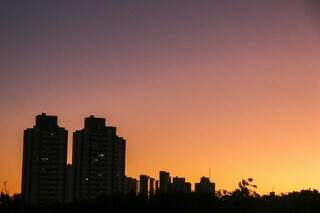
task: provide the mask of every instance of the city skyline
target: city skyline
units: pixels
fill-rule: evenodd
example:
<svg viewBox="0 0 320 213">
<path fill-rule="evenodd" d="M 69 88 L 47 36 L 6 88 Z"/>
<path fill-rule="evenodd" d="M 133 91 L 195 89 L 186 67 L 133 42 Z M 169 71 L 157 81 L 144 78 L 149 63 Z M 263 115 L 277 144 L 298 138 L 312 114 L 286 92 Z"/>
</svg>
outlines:
<svg viewBox="0 0 320 213">
<path fill-rule="evenodd" d="M 72 203 L 76 201 L 91 200 L 97 199 L 102 196 L 122 196 L 139 195 L 146 198 L 154 196 L 188 194 L 192 193 L 192 184 L 186 181 L 186 177 L 171 177 L 169 172 L 163 171 L 159 171 L 159 180 L 147 175 L 140 175 L 138 180 L 127 176 L 126 171 L 126 140 L 122 137 L 118 135 L 116 127 L 107 125 L 105 118 L 97 117 L 90 115 L 84 119 L 84 125 L 83 129 L 73 132 L 72 154 L 72 164 L 67 162 L 68 130 L 58 125 L 59 116 L 42 113 L 35 117 L 35 125 L 31 128 L 24 129 L 23 146 L 23 160 L 21 188 L 21 197 L 23 201 L 29 204 Z M 200 195 L 207 195 L 211 197 L 215 197 L 215 183 L 210 181 L 210 177 L 203 176 L 199 183 L 195 183 L 194 192 Z"/>
<path fill-rule="evenodd" d="M 58 128 L 60 132 L 61 131 L 66 132 L 63 140 L 65 144 L 66 148 L 63 153 L 67 154 L 64 165 L 66 170 L 68 166 L 72 171 L 72 176 L 77 177 L 76 173 L 82 173 L 83 166 L 77 165 L 80 157 L 76 157 L 73 155 L 77 155 L 77 152 L 80 153 L 77 143 L 84 140 L 80 138 L 91 136 L 89 135 L 93 133 L 93 137 L 101 138 L 97 142 L 101 142 L 105 143 L 107 141 L 101 139 L 102 136 L 101 133 L 105 134 L 109 134 L 113 132 L 118 140 L 123 141 L 126 145 L 126 140 L 116 134 L 116 127 L 110 126 L 106 126 L 106 119 L 92 115 L 87 116 L 85 119 L 84 125 L 82 130 L 75 130 L 73 133 L 73 139 L 69 140 L 67 137 L 68 133 L 68 129 L 64 127 L 59 126 L 58 117 L 57 115 L 48 115 L 44 112 L 35 116 L 35 125 L 32 129 L 28 128 L 25 131 L 25 142 L 26 150 L 30 150 L 26 154 L 31 151 L 29 147 L 32 146 L 27 144 L 31 142 L 28 135 L 37 125 L 40 129 L 44 129 L 47 131 L 57 131 L 54 129 Z M 122 181 L 122 185 L 120 184 L 121 191 L 114 191 L 113 187 L 120 187 L 115 183 L 113 182 L 109 184 L 110 189 L 106 189 L 105 193 L 123 193 L 128 192 L 128 189 L 125 189 L 125 178 L 137 181 L 135 190 L 137 195 L 149 195 L 149 189 L 151 194 L 150 182 L 148 181 L 152 180 L 152 191 L 157 192 L 163 193 L 174 192 L 183 192 L 195 192 L 199 191 L 197 188 L 199 184 L 201 184 L 204 180 L 204 184 L 209 182 L 209 188 L 211 187 L 210 184 L 214 184 L 212 193 L 215 194 L 215 187 L 216 183 L 210 183 L 211 179 L 211 172 L 209 167 L 209 173 L 208 177 L 202 176 L 201 177 L 200 183 L 195 182 L 189 186 L 190 190 L 186 190 L 183 185 L 185 181 L 185 177 L 171 176 L 169 172 L 159 170 L 159 179 L 156 179 L 151 176 L 140 173 L 138 175 L 139 179 L 136 177 L 129 177 L 125 172 L 125 166 L 123 166 L 122 173 L 123 178 Z M 83 197 L 79 196 L 77 190 L 74 190 L 78 187 L 76 182 L 77 178 L 71 181 L 76 181 L 71 184 L 73 192 L 71 192 L 72 196 L 71 200 L 76 199 L 80 199 L 89 198 L 91 197 Z M 100 191 L 94 192 L 94 196 L 90 198 L 96 198 L 96 197 L 104 191 Z M 64 188 L 63 193 L 65 197 L 70 192 Z M 21 174 L 26 173 L 35 173 L 30 171 L 26 171 L 23 169 Z M 65 170 L 65 182 L 69 178 Z M 23 180 L 22 181 L 22 189 L 29 186 L 24 185 Z M 71 164 L 67 160 L 67 158 L 72 158 Z M 67 149 L 67 145 L 72 146 L 71 150 Z M 95 151 L 96 156 L 101 157 L 99 153 Z M 157 189 L 155 181 L 157 180 L 159 185 Z M 43 156 L 39 160 L 39 162 L 44 161 Z M 167 183 L 162 183 L 164 177 Z M 26 165 L 31 164 L 23 161 L 22 164 L 26 163 Z M 267 193 L 274 193 L 273 189 Z M 145 185 L 144 186 L 143 192 L 141 184 Z M 90 138 L 88 142 L 93 143 Z M 57 133 L 49 133 L 54 134 L 54 138 Z M 108 157 L 108 161 L 113 162 Z M 141 183 L 141 178 L 142 178 L 144 183 Z M 65 198 L 61 198 L 65 203 Z M 105 131 L 104 129 L 105 127 L 107 132 L 103 133 Z M 118 175 L 109 174 L 113 176 L 117 176 Z M 98 180 L 96 184 L 101 183 Z M 224 188 L 220 188 L 220 190 L 225 190 Z M 45 118 L 49 118 L 47 122 Z M 49 151 L 47 155 L 51 155 Z M 91 131 L 88 136 L 88 131 Z M 189 181 L 185 183 L 190 184 Z M 103 146 L 106 147 L 107 143 Z M 126 153 L 125 149 L 123 153 Z M 124 157 L 127 154 L 123 154 Z M 104 158 L 107 156 L 101 156 Z M 181 181 L 183 182 L 181 187 Z M 67 188 L 70 186 L 64 186 Z M 204 188 L 203 191 L 207 191 Z M 44 159 L 47 161 L 49 159 Z M 90 160 L 94 160 L 93 158 Z M 125 163 L 125 159 L 123 162 Z M 108 172 L 107 170 L 104 172 Z M 140 187 L 138 186 L 140 183 Z M 174 188 L 178 188 L 178 190 Z"/>
<path fill-rule="evenodd" d="M 72 133 L 83 128 L 83 118 L 93 114 L 107 119 L 107 125 L 117 126 L 119 134 L 127 139 L 127 162 L 126 169 L 128 176 L 138 178 L 141 173 L 157 178 L 159 170 L 170 171 L 173 176 L 184 177 L 193 185 L 203 176 L 209 176 L 209 168 L 217 189 L 235 190 L 240 179 L 253 177 L 260 193 L 266 194 L 272 191 L 278 193 L 310 188 L 320 189 L 320 174 L 319 170 L 320 154 L 320 60 L 320 39 L 319 2 L 312 0 L 241 0 L 166 1 L 130 0 L 85 1 L 75 0 L 38 1 L 34 0 L 26 2 L 11 0 L 1 2 L 0 13 L 1 68 L 0 75 L 0 191 L 4 181 L 8 181 L 7 186 L 10 193 L 20 192 L 22 164 L 22 152 L 23 130 L 33 125 L 34 117 L 44 111 L 59 116 L 59 125 L 68 129 L 68 162 L 71 163 Z"/>
</svg>

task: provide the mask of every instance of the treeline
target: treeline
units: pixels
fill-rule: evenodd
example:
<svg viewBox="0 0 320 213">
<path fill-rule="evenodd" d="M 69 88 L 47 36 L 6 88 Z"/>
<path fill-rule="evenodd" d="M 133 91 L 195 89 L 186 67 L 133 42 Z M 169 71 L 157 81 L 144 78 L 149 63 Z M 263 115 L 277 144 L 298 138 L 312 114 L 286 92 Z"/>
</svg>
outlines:
<svg viewBox="0 0 320 213">
<path fill-rule="evenodd" d="M 201 195 L 193 193 L 187 194 L 156 195 L 148 198 L 140 196 L 102 196 L 95 200 L 80 201 L 68 204 L 26 205 L 21 199 L 19 195 L 9 196 L 2 193 L 0 197 L 0 213 L 35 213 L 52 212 L 56 213 L 85 212 L 154 212 L 201 212 L 234 213 L 240 212 L 257 213 L 294 213 L 298 212 L 305 213 L 313 213 L 320 212 L 320 195 L 318 191 L 314 190 L 304 190 L 299 192 L 294 192 L 278 196 L 274 195 L 260 196 L 248 196 L 238 193 L 234 193 L 220 197 L 216 196 Z"/>
<path fill-rule="evenodd" d="M 311 213 L 315 213 L 320 212 L 320 193 L 316 190 L 303 190 L 299 192 L 294 192 L 278 195 L 273 194 L 261 196 L 255 192 L 256 186 L 252 184 L 252 179 L 240 181 L 238 189 L 232 192 L 222 191 L 217 192 L 215 196 L 206 194 L 189 193 L 183 194 L 158 194 L 148 197 L 131 195 L 125 196 L 121 195 L 105 196 L 101 196 L 95 200 L 86 200 L 65 204 L 29 205 L 24 203 L 19 195 L 10 196 L 3 193 L 0 196 L 0 213 L 41 213 L 50 212 L 54 213 L 89 212 L 87 213 L 102 212 L 122 212 L 133 213 L 137 212 L 146 213 L 174 212 L 199 213 L 205 212 L 220 213 Z"/>
</svg>

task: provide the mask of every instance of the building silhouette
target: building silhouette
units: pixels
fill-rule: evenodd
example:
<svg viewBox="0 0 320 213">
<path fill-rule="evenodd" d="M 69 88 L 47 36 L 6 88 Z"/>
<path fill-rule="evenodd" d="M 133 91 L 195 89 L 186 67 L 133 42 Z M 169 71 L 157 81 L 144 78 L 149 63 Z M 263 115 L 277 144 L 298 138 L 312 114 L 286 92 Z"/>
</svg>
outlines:
<svg viewBox="0 0 320 213">
<path fill-rule="evenodd" d="M 178 177 L 174 177 L 171 185 L 171 192 L 174 193 L 190 193 L 191 191 L 191 184 L 190 182 L 186 182 L 185 179 L 185 178 Z"/>
<path fill-rule="evenodd" d="M 58 126 L 58 120 L 57 116 L 49 116 L 44 113 L 43 114 L 36 116 L 36 122 L 35 127 L 24 130 L 22 178 L 22 184 L 21 191 L 23 199 L 28 203 L 36 204 L 40 203 L 65 202 L 66 185 L 65 176 L 66 178 L 67 147 L 68 132 L 63 128 Z"/>
<path fill-rule="evenodd" d="M 124 193 L 127 195 L 136 195 L 137 193 L 137 179 L 129 177 L 125 177 L 124 186 Z"/>
<path fill-rule="evenodd" d="M 201 177 L 201 178 L 200 182 L 195 184 L 195 191 L 196 193 L 209 194 L 214 195 L 215 193 L 215 183 L 210 182 L 210 179 L 206 177 Z"/>
<path fill-rule="evenodd" d="M 66 171 L 66 178 L 65 176 L 66 184 L 66 189 L 65 200 L 67 203 L 71 203 L 73 201 L 74 197 L 73 191 L 74 187 L 74 173 L 73 166 L 71 164 L 67 164 Z"/>
<path fill-rule="evenodd" d="M 170 189 L 171 179 L 170 174 L 169 172 L 161 171 L 159 173 L 159 180 L 160 184 L 159 189 L 160 193 L 168 193 Z"/>
<path fill-rule="evenodd" d="M 159 180 L 155 180 L 155 193 L 159 193 Z"/>
<path fill-rule="evenodd" d="M 122 193 L 124 192 L 125 165 L 125 156 L 126 142 L 122 137 L 117 136 L 115 127 L 106 126 L 105 118 L 97 118 L 92 116 L 85 118 L 84 129 L 74 132 L 73 137 L 73 154 L 74 184 L 74 197 L 76 200 L 83 199 L 93 199 L 103 194 Z"/>
<path fill-rule="evenodd" d="M 149 195 L 151 196 L 155 194 L 155 179 L 150 177 L 149 180 Z"/>
<path fill-rule="evenodd" d="M 140 189 L 139 194 L 144 196 L 148 196 L 149 188 L 149 176 L 145 175 L 140 175 L 139 181 Z"/>
<path fill-rule="evenodd" d="M 58 126 L 58 116 L 49 116 L 44 113 L 36 116 L 36 122 L 33 128 L 26 129 L 24 133 L 23 156 L 22 181 L 22 187 L 21 189 L 22 197 L 27 203 L 36 204 L 71 202 L 75 200 L 95 199 L 101 195 L 119 194 L 136 195 L 138 191 L 140 195 L 148 197 L 158 193 L 164 194 L 171 193 L 191 193 L 191 184 L 181 177 L 174 177 L 171 181 L 170 173 L 165 171 L 159 171 L 159 181 L 146 175 L 140 175 L 139 184 L 137 180 L 133 178 L 125 176 L 125 165 L 126 143 L 125 139 L 118 136 L 115 127 L 107 126 L 104 118 L 99 118 L 92 116 L 85 118 L 84 127 L 83 129 L 75 131 L 73 135 L 73 152 L 72 165 L 67 163 L 67 143 L 68 133 L 66 129 Z M 208 177 L 202 177 L 199 183 L 195 184 L 195 193 L 215 195 L 215 183 L 211 182 Z"/>
<path fill-rule="evenodd" d="M 125 169 L 125 166 L 126 142 L 124 138 L 117 136 L 113 147 L 113 151 L 112 170 L 112 193 L 124 194 L 124 191 Z"/>
</svg>

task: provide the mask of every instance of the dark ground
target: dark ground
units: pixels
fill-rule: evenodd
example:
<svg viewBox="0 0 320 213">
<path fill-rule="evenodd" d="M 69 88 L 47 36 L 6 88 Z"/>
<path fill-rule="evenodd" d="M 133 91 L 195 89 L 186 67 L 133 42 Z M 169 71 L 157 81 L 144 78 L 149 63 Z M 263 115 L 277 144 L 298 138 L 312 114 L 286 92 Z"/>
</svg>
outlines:
<svg viewBox="0 0 320 213">
<path fill-rule="evenodd" d="M 201 212 L 234 213 L 240 212 L 257 213 L 301 213 L 315 213 L 320 212 L 320 193 L 315 190 L 304 190 L 300 192 L 293 192 L 285 195 L 277 196 L 274 195 L 262 196 L 255 194 L 252 195 L 246 191 L 237 190 L 232 193 L 226 194 L 220 194 L 216 197 L 205 195 L 201 195 L 193 193 L 187 194 L 178 194 L 158 195 L 148 198 L 137 196 L 102 196 L 98 199 L 75 202 L 70 204 L 56 204 L 32 206 L 24 203 L 19 195 L 10 196 L 2 194 L 0 197 L 0 213 L 21 213 L 53 212 L 57 213 L 70 212 L 140 212 L 144 213 L 149 212 L 155 213 L 160 212 Z"/>
</svg>

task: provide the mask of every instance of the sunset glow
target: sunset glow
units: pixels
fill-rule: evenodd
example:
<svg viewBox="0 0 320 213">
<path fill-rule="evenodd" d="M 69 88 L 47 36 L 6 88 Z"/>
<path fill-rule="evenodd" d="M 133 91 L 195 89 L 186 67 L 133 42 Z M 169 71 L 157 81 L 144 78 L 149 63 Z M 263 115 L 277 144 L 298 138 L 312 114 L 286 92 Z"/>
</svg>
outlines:
<svg viewBox="0 0 320 213">
<path fill-rule="evenodd" d="M 182 176 L 193 183 L 211 171 L 211 177 L 218 189 L 233 190 L 242 178 L 253 177 L 260 193 L 268 193 L 273 190 L 277 193 L 310 188 L 320 189 L 320 29 L 317 5 L 301 0 L 272 0 L 264 1 L 242 0 L 241 4 L 231 0 L 219 1 L 128 1 L 126 6 L 115 1 L 96 1 L 90 4 L 79 1 L 59 1 L 41 1 L 37 4 L 3 2 L 0 8 L 1 43 L 0 54 L 1 61 L 0 82 L 1 115 L 0 124 L 0 184 L 7 179 L 10 193 L 20 192 L 23 130 L 34 125 L 34 116 L 44 111 L 59 117 L 59 125 L 69 130 L 69 151 L 68 161 L 71 163 L 72 133 L 83 127 L 84 118 L 91 114 L 106 118 L 108 125 L 116 126 L 119 134 L 127 139 L 126 174 L 133 177 L 145 174 L 158 178 L 159 170 L 169 171 L 174 176 Z"/>
</svg>

